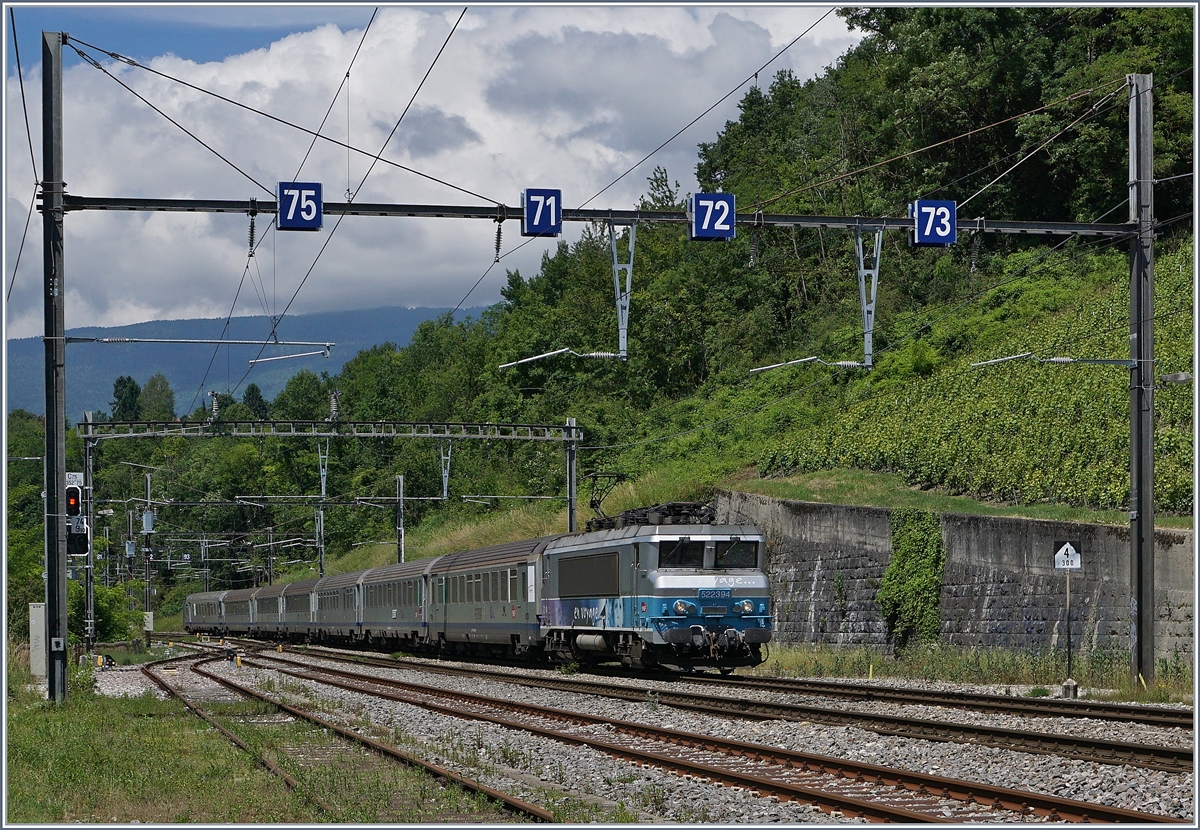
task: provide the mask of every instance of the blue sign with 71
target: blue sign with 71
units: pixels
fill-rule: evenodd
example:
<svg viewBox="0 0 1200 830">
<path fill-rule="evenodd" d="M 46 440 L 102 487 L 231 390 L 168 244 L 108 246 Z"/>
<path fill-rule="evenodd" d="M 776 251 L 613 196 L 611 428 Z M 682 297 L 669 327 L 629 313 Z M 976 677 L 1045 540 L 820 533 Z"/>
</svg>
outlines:
<svg viewBox="0 0 1200 830">
<path fill-rule="evenodd" d="M 562 231 L 562 199 L 561 190 L 529 188 L 522 192 L 522 236 L 559 236 Z"/>
</svg>

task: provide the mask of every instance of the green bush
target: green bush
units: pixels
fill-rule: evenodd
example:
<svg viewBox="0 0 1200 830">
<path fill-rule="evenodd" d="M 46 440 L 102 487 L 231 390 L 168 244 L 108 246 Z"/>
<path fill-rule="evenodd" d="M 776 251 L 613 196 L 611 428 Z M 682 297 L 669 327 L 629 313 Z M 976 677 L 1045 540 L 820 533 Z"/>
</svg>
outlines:
<svg viewBox="0 0 1200 830">
<path fill-rule="evenodd" d="M 887 620 L 889 633 L 898 648 L 903 649 L 911 640 L 936 640 L 940 630 L 939 600 L 945 561 L 945 554 L 939 518 L 930 512 L 907 509 L 894 509 L 891 514 L 892 554 L 875 599 Z"/>
</svg>

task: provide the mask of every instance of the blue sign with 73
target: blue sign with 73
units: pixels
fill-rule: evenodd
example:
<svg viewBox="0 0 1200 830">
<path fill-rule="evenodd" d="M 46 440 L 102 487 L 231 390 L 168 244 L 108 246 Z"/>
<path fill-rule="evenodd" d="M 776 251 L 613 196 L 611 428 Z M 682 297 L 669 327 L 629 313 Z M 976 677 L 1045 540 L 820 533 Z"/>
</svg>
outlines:
<svg viewBox="0 0 1200 830">
<path fill-rule="evenodd" d="M 951 200 L 919 200 L 910 205 L 910 215 L 915 218 L 915 232 L 912 242 L 917 245 L 946 246 L 956 242 L 956 203 Z"/>
<path fill-rule="evenodd" d="M 323 221 L 322 187 L 320 183 L 300 182 L 279 182 L 278 187 L 278 202 L 277 227 L 281 230 L 306 230 L 313 231 L 321 229 Z"/>
</svg>

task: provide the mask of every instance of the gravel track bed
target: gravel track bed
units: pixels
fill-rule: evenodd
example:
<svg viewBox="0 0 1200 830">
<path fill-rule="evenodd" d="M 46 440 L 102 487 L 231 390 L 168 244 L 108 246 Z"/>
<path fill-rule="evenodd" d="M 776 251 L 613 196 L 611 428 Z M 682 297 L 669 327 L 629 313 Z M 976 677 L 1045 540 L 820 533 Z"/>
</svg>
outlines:
<svg viewBox="0 0 1200 830">
<path fill-rule="evenodd" d="M 364 732 L 363 721 L 398 733 L 393 743 L 412 754 L 533 803 L 546 804 L 548 789 L 552 797 L 565 795 L 611 808 L 620 804 L 646 822 L 722 823 L 865 823 L 865 820 L 821 813 L 816 807 L 753 795 L 742 790 L 685 779 L 653 768 L 643 768 L 586 747 L 573 747 L 560 742 L 487 723 L 448 716 L 408 704 L 389 701 L 249 667 L 238 669 L 222 664 L 214 671 L 246 685 L 260 685 L 269 679 L 275 682 L 270 694 L 280 696 L 281 688 L 298 705 L 311 707 L 316 699 L 321 707 L 341 711 L 341 720 Z M 392 671 L 380 669 L 381 676 L 396 676 Z M 338 717 L 337 713 L 325 711 L 323 717 Z M 422 679 L 429 675 L 405 672 Z M 309 694 L 296 694 L 301 685 Z"/>
<path fill-rule="evenodd" d="M 595 715 L 762 743 L 798 751 L 833 756 L 1194 820 L 1193 777 L 1133 767 L 1099 764 L 984 747 L 883 736 L 849 726 L 837 727 L 801 722 L 750 721 L 724 718 L 644 703 L 611 700 L 472 678 L 460 678 L 410 670 L 355 667 L 356 671 L 428 685 L 585 712 Z M 360 716 L 410 737 L 403 748 L 484 783 L 536 802 L 544 798 L 541 787 L 610 806 L 616 801 L 648 821 L 759 823 L 799 822 L 820 823 L 859 821 L 825 814 L 812 807 L 761 798 L 734 789 L 687 780 L 653 769 L 644 769 L 597 752 L 479 722 L 467 722 L 414 707 L 315 684 L 304 683 L 332 708 L 347 707 L 349 720 Z M 841 702 L 820 698 L 820 705 L 893 714 L 910 710 L 913 716 L 1166 745 L 1189 746 L 1193 743 L 1187 730 L 1174 730 L 1087 719 L 1025 718 L 935 707 Z M 164 694 L 134 666 L 95 672 L 97 693 L 135 696 L 149 691 L 162 698 Z M 171 682 L 186 679 L 185 694 L 198 699 L 230 699 L 231 693 L 183 669 Z M 279 676 L 221 662 L 209 665 L 240 680 Z M 739 695 L 802 703 L 801 696 L 746 690 Z M 638 679 L 637 685 L 681 689 L 679 684 Z M 917 682 L 906 684 L 923 688 L 965 689 L 960 686 Z M 488 772 L 465 760 L 474 757 L 495 770 Z M 546 676 L 562 677 L 551 669 Z"/>
<path fill-rule="evenodd" d="M 410 670 L 357 667 L 353 670 L 427 685 L 547 706 L 576 710 L 597 716 L 762 743 L 798 751 L 844 758 L 1130 809 L 1191 819 L 1194 815 L 1193 777 L 1128 766 L 1107 765 L 986 747 L 884 736 L 850 726 L 836 727 L 803 722 L 757 721 L 724 718 L 647 703 L 635 703 L 519 686 L 505 682 L 440 675 Z M 582 752 L 592 757 L 582 765 L 572 761 L 570 767 L 592 782 L 577 786 L 596 793 L 611 792 L 611 774 L 596 776 L 589 768 L 614 764 L 591 750 L 578 750 L 538 738 L 549 745 L 550 767 Z M 1095 734 L 1115 740 L 1139 740 L 1137 727 L 1090 720 L 1080 727 L 1096 730 Z M 1070 719 L 1032 719 L 986 714 L 987 722 L 1021 729 L 1020 723 Z M 739 821 L 829 820 L 822 813 L 799 819 L 728 813 Z M 666 780 L 669 790 L 681 781 L 673 776 Z M 367 704 L 374 721 L 379 704 Z M 663 816 L 675 820 L 697 820 L 668 814 Z M 391 723 L 407 724 L 408 714 Z M 709 804 L 688 798 L 683 804 Z M 954 719 L 967 710 L 950 710 Z M 510 742 L 516 740 L 509 731 L 502 732 Z M 716 811 L 711 814 L 725 820 L 725 813 Z M 338 692 L 321 691 L 323 695 L 340 696 Z M 727 792 L 729 788 L 703 786 Z M 385 713 L 390 703 L 380 702 Z"/>
</svg>

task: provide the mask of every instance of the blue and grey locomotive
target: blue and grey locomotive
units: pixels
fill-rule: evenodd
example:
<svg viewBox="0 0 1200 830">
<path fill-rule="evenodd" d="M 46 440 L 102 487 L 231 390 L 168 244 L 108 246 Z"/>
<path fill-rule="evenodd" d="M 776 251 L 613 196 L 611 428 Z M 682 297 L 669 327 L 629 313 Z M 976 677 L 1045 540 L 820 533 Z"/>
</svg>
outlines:
<svg viewBox="0 0 1200 830">
<path fill-rule="evenodd" d="M 683 671 L 710 666 L 725 671 L 761 663 L 773 630 L 763 534 L 755 527 L 702 524 L 633 524 L 588 532 L 550 536 L 291 584 L 189 595 L 183 621 L 186 631 L 345 644 L 428 653 L 527 657 L 585 664 L 612 662 L 643 668 L 658 666 Z"/>
</svg>

